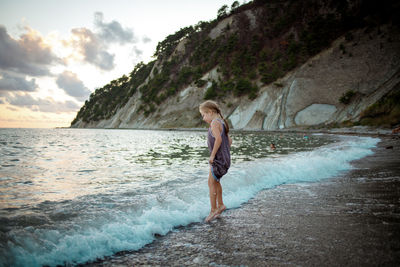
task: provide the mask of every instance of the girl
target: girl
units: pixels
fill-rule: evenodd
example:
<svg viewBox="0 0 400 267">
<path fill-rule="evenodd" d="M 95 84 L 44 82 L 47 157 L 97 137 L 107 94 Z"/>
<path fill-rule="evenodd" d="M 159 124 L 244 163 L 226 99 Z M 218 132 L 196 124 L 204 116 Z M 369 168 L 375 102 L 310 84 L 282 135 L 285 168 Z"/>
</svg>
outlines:
<svg viewBox="0 0 400 267">
<path fill-rule="evenodd" d="M 209 222 L 214 219 L 226 209 L 222 199 L 222 188 L 220 182 L 221 177 L 226 174 L 230 166 L 231 161 L 230 158 L 230 147 L 232 143 L 232 140 L 229 135 L 229 126 L 227 122 L 223 117 L 220 109 L 216 102 L 208 100 L 198 107 L 204 121 L 210 124 L 208 132 L 208 139 L 207 141 L 210 153 L 209 163 L 210 165 L 210 170 L 208 180 L 209 192 L 211 208 L 210 214 L 208 216 L 204 221 Z"/>
</svg>

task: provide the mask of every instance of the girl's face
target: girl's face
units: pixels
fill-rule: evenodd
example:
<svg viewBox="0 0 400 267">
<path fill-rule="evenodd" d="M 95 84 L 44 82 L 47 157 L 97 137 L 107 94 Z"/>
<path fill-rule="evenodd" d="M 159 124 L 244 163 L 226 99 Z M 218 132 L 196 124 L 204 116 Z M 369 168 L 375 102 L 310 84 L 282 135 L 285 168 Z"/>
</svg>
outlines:
<svg viewBox="0 0 400 267">
<path fill-rule="evenodd" d="M 213 112 L 211 110 L 207 109 L 200 109 L 200 112 L 203 119 L 206 123 L 210 124 L 213 118 Z"/>
</svg>

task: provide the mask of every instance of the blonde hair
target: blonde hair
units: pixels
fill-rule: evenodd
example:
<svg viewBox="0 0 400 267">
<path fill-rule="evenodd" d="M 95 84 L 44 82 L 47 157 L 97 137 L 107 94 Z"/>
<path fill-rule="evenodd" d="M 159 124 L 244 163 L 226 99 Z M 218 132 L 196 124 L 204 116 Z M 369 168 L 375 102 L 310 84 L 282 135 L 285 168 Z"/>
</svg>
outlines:
<svg viewBox="0 0 400 267">
<path fill-rule="evenodd" d="M 223 116 L 221 110 L 216 102 L 211 100 L 208 100 L 200 104 L 199 109 L 202 110 L 209 110 L 214 112 L 218 114 L 224 121 L 226 130 L 226 134 L 230 133 L 229 132 L 229 125 L 227 121 Z"/>
</svg>

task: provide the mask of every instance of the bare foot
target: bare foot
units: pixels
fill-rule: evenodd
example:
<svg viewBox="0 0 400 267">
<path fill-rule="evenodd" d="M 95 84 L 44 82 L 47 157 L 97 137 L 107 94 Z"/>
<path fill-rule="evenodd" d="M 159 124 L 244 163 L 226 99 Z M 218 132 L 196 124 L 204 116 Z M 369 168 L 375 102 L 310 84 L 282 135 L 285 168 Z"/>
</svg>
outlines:
<svg viewBox="0 0 400 267">
<path fill-rule="evenodd" d="M 219 207 L 216 213 L 219 215 L 220 214 L 225 210 L 226 210 L 226 206 L 225 205 L 221 205 L 223 206 Z"/>
<path fill-rule="evenodd" d="M 205 220 L 205 222 L 209 222 L 216 218 L 218 214 L 218 210 L 216 211 L 211 211 L 210 213 Z"/>
</svg>

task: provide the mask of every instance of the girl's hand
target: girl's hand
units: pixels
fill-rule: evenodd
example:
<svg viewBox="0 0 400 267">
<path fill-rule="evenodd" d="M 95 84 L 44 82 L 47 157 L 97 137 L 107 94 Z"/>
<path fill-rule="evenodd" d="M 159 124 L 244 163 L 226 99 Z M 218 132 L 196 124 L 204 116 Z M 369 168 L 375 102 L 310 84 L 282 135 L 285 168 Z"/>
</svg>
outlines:
<svg viewBox="0 0 400 267">
<path fill-rule="evenodd" d="M 212 156 L 210 156 L 209 161 L 210 164 L 212 164 L 214 160 L 214 157 Z"/>
</svg>

